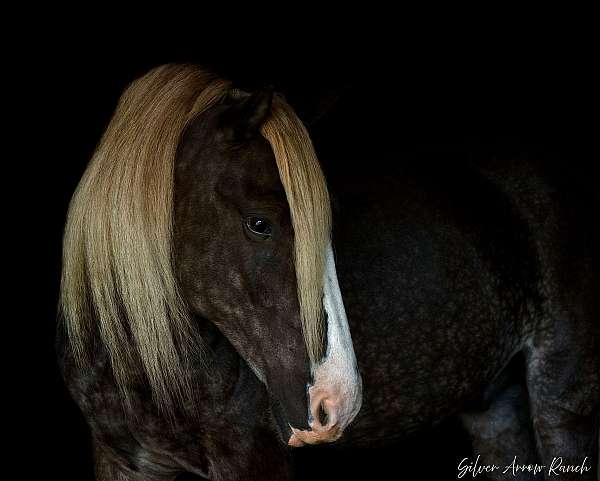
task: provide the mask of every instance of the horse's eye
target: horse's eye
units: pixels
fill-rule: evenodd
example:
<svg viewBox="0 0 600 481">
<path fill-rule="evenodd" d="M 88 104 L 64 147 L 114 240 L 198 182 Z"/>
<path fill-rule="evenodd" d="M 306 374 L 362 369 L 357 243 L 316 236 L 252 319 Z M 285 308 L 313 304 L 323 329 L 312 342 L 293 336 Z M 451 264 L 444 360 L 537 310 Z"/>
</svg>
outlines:
<svg viewBox="0 0 600 481">
<path fill-rule="evenodd" d="M 245 226 L 251 233 L 264 239 L 270 238 L 272 234 L 272 226 L 270 222 L 267 218 L 263 217 L 255 216 L 251 216 L 246 219 Z"/>
</svg>

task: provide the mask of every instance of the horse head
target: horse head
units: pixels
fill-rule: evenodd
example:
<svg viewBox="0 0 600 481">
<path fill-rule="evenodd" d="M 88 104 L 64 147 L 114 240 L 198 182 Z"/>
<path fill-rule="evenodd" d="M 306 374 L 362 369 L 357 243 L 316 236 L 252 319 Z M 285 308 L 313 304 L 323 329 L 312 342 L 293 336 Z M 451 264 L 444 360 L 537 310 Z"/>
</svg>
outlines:
<svg viewBox="0 0 600 481">
<path fill-rule="evenodd" d="M 193 355 L 194 322 L 211 322 L 223 333 L 269 391 L 280 433 L 291 446 L 337 440 L 357 413 L 361 403 L 361 384 L 335 270 L 330 238 L 331 218 L 327 186 L 306 130 L 285 99 L 269 90 L 248 94 L 231 88 L 230 84 L 193 66 L 161 66 L 135 82 L 125 93 L 71 205 L 65 240 L 65 263 L 61 302 L 73 346 L 84 352 L 81 312 L 92 306 L 100 319 L 99 333 L 108 349 L 118 383 L 128 385 L 120 365 L 140 358 L 156 398 L 167 406 L 190 390 L 183 360 Z"/>
</svg>

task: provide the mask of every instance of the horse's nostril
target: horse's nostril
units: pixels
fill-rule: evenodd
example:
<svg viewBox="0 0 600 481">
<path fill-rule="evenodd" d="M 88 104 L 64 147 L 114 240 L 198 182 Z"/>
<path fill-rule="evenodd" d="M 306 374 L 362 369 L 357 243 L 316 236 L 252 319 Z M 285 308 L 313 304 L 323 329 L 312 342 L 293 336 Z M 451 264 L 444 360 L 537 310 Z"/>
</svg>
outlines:
<svg viewBox="0 0 600 481">
<path fill-rule="evenodd" d="M 326 426 L 327 424 L 328 419 L 328 415 L 324 407 L 323 403 L 319 403 L 318 415 L 318 419 L 322 426 Z"/>
</svg>

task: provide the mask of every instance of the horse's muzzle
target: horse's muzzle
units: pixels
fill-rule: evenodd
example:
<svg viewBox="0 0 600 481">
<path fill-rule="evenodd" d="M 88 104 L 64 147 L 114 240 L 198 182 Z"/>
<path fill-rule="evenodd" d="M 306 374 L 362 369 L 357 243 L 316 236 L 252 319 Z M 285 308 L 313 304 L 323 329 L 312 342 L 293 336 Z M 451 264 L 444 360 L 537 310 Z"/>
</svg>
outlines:
<svg viewBox="0 0 600 481">
<path fill-rule="evenodd" d="M 314 386 L 309 388 L 310 404 L 310 417 L 309 422 L 310 430 L 302 430 L 292 427 L 292 433 L 287 445 L 294 447 L 300 447 L 306 444 L 316 444 L 332 442 L 340 438 L 345 428 L 354 417 L 355 413 L 348 415 L 345 411 L 345 404 L 339 392 Z"/>
</svg>

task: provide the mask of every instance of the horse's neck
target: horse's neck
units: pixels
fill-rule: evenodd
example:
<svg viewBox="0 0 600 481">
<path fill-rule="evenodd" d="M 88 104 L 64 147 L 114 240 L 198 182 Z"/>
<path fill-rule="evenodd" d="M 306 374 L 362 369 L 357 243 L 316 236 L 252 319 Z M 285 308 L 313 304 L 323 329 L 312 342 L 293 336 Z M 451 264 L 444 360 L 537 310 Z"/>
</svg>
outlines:
<svg viewBox="0 0 600 481">
<path fill-rule="evenodd" d="M 193 318 L 202 346 L 202 355 L 190 356 L 188 367 L 190 377 L 193 381 L 193 394 L 195 403 L 205 409 L 220 403 L 227 403 L 234 394 L 235 388 L 240 384 L 240 380 L 248 377 L 245 371 L 249 370 L 230 343 L 212 323 L 204 319 Z M 107 350 L 101 343 L 90 343 L 91 348 L 87 361 L 83 366 L 77 363 L 62 324 L 59 323 L 56 339 L 56 352 L 59 366 L 66 384 L 75 400 L 79 403 L 85 401 L 89 404 L 88 399 L 96 391 L 101 391 L 105 394 L 112 393 L 119 396 Z M 152 401 L 150 386 L 145 380 L 141 364 L 135 362 L 126 368 L 136 371 L 129 374 L 132 383 L 128 386 L 134 406 L 141 408 Z M 100 407 L 92 407 L 87 416 L 94 416 Z M 82 383 L 87 386 L 86 390 L 81 390 Z"/>
</svg>

